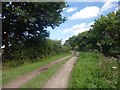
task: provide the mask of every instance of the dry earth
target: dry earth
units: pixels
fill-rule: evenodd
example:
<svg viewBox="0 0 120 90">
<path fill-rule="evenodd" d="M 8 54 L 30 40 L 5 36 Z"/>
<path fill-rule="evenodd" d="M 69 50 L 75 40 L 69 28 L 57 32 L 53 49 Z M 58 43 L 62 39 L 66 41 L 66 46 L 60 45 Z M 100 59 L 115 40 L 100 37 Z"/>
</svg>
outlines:
<svg viewBox="0 0 120 90">
<path fill-rule="evenodd" d="M 58 71 L 53 77 L 49 80 L 48 81 L 43 88 L 43 90 L 45 90 L 47 88 L 67 88 L 68 83 L 70 75 L 70 74 L 75 63 L 78 58 L 79 53 L 77 53 L 77 55 L 68 60 L 65 64 L 66 65 L 62 65 L 64 66 L 59 70 Z"/>
</svg>

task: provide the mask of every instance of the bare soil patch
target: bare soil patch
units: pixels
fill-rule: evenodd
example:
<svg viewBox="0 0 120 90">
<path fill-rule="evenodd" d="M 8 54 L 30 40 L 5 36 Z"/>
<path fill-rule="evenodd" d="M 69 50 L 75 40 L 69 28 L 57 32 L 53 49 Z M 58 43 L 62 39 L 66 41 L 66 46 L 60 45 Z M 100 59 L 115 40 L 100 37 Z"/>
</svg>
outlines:
<svg viewBox="0 0 120 90">
<path fill-rule="evenodd" d="M 45 88 L 67 88 L 68 83 L 71 72 L 73 67 L 76 62 L 77 58 L 78 60 L 78 54 L 80 53 L 77 53 L 77 55 L 68 60 L 63 66 L 59 71 L 58 69 L 58 72 L 49 80 L 48 81 L 43 88 L 43 90 L 45 90 Z"/>
</svg>

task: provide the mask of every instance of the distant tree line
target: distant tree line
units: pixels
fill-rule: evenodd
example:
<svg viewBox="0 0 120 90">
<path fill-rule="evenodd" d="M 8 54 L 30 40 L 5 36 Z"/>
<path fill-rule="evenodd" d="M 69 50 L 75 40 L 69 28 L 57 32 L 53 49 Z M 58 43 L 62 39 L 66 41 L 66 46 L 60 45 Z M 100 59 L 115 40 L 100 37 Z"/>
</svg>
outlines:
<svg viewBox="0 0 120 90">
<path fill-rule="evenodd" d="M 48 27 L 54 28 L 53 29 L 66 21 L 66 17 L 62 17 L 61 12 L 64 10 L 62 9 L 68 7 L 67 3 L 63 2 L 52 2 L 48 3 L 44 2 L 2 2 L 2 42 L 3 46 L 6 46 L 2 49 L 4 50 L 3 55 L 3 62 L 7 61 L 8 60 L 32 60 L 41 57 L 46 57 L 47 55 L 51 55 L 63 52 L 65 52 L 68 50 L 63 50 L 67 47 L 61 45 L 61 41 L 59 40 L 52 40 L 48 39 L 49 35 L 49 32 L 45 29 Z"/>
<path fill-rule="evenodd" d="M 99 18 L 96 20 L 95 21 L 93 25 L 91 26 L 92 28 L 88 31 L 81 33 L 76 36 L 74 36 L 70 38 L 65 43 L 65 45 L 69 46 L 70 48 L 71 46 L 71 49 L 83 50 L 84 51 L 97 50 L 101 52 L 106 55 L 113 56 L 119 56 L 120 54 L 120 10 L 116 11 L 118 12 L 114 12 L 107 14 L 109 15 L 103 16 L 103 15 Z"/>
</svg>

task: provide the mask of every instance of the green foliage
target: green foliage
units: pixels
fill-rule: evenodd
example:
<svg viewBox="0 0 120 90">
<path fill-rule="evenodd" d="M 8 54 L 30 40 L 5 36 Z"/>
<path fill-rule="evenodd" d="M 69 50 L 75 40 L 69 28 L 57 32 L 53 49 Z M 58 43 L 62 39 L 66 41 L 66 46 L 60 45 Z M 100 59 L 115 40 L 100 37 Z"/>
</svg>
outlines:
<svg viewBox="0 0 120 90">
<path fill-rule="evenodd" d="M 76 63 L 74 68 L 73 69 L 70 80 L 69 85 L 68 87 L 71 88 L 117 88 L 118 78 L 118 66 L 117 61 L 114 61 L 116 60 L 109 58 L 111 59 L 106 59 L 105 61 L 103 55 L 99 54 L 101 53 L 89 52 L 80 52 L 80 58 L 79 58 L 77 63 Z M 115 67 L 117 68 L 112 68 Z"/>
<path fill-rule="evenodd" d="M 65 42 L 68 44 L 73 48 L 76 46 L 80 47 L 79 48 L 79 50 L 83 50 L 88 51 L 96 49 L 97 50 L 105 54 L 105 55 L 109 55 L 114 56 L 120 55 L 120 26 L 119 28 L 120 22 L 120 11 L 115 12 L 110 13 L 106 16 L 102 16 L 96 20 L 95 21 L 93 25 L 90 27 L 92 27 L 89 31 L 83 32 L 79 34 L 76 36 L 74 36 L 70 38 Z"/>
<path fill-rule="evenodd" d="M 75 47 L 77 45 L 75 39 L 76 41 L 76 37 L 74 36 L 70 38 L 69 39 L 68 41 L 67 39 L 64 45 L 68 46 L 69 47 L 73 50 Z"/>
<path fill-rule="evenodd" d="M 61 13 L 63 10 L 63 8 L 67 7 L 66 3 L 64 2 L 57 2 L 51 3 L 53 2 L 48 3 L 44 2 L 22 2 L 3 2 L 2 5 L 2 21 L 3 27 L 2 25 L 3 30 L 2 35 L 3 39 L 2 40 L 3 43 L 1 44 L 5 45 L 3 56 L 4 59 L 25 59 L 26 57 L 29 58 L 34 59 L 32 58 L 44 57 L 49 53 L 47 52 L 52 53 L 50 52 L 49 52 L 47 44 L 48 43 L 45 39 L 48 37 L 49 37 L 49 32 L 45 29 L 48 27 L 54 28 L 59 26 L 60 24 L 65 22 L 67 18 L 63 17 L 62 17 Z M 55 43 L 57 42 L 51 41 Z M 60 45 L 59 42 L 58 44 Z"/>
<path fill-rule="evenodd" d="M 29 40 L 25 42 L 25 46 L 21 47 L 21 45 L 17 43 L 14 43 L 11 47 L 13 48 L 13 52 L 12 50 L 10 55 L 12 56 L 10 58 L 5 60 L 3 64 L 7 66 L 9 66 L 16 67 L 21 65 L 26 62 L 34 62 L 39 61 L 45 58 L 45 57 L 49 57 L 50 56 L 59 54 L 63 53 L 67 53 L 69 52 L 69 48 L 63 45 L 61 45 L 61 41 L 60 40 L 56 40 L 44 39 L 35 38 L 34 40 L 30 41 Z"/>
<path fill-rule="evenodd" d="M 3 61 L 5 65 L 14 67 L 19 66 L 26 62 L 34 62 L 40 59 L 38 58 L 41 58 L 42 59 L 48 56 L 49 56 L 66 52 L 67 51 L 67 47 L 65 52 L 65 50 L 62 49 L 66 49 L 61 45 L 61 41 L 53 40 L 48 39 L 49 35 L 49 32 L 45 29 L 48 27 L 54 28 L 58 26 L 66 21 L 66 17 L 62 17 L 61 13 L 63 10 L 63 8 L 67 7 L 67 4 L 64 2 L 59 2 L 51 3 L 53 2 L 48 3 L 44 2 L 40 3 L 32 2 L 3 2 L 2 5 L 2 16 L 3 32 L 2 37 L 3 37 L 2 41 L 5 46 L 3 55 Z"/>
</svg>

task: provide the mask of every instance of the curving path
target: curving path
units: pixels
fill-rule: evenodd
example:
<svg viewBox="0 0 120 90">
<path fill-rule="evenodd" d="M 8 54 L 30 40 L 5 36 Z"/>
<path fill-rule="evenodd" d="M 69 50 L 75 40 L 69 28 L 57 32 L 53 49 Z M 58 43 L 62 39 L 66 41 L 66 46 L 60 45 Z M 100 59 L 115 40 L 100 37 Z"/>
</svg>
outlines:
<svg viewBox="0 0 120 90">
<path fill-rule="evenodd" d="M 66 62 L 64 66 L 63 64 L 63 67 L 59 70 L 58 71 L 53 77 L 49 80 L 48 81 L 43 88 L 43 90 L 46 88 L 67 88 L 67 85 L 69 80 L 70 74 L 74 65 L 75 64 L 77 59 L 78 59 L 79 53 L 77 52 L 76 56 L 73 57 Z"/>
<path fill-rule="evenodd" d="M 43 71 L 48 69 L 49 68 L 53 65 L 60 62 L 69 58 L 71 56 L 67 56 L 61 59 L 59 59 L 46 65 L 39 68 L 31 72 L 17 78 L 11 81 L 5 85 L 2 86 L 2 88 L 19 88 L 23 85 L 34 77 L 39 74 Z"/>
</svg>

